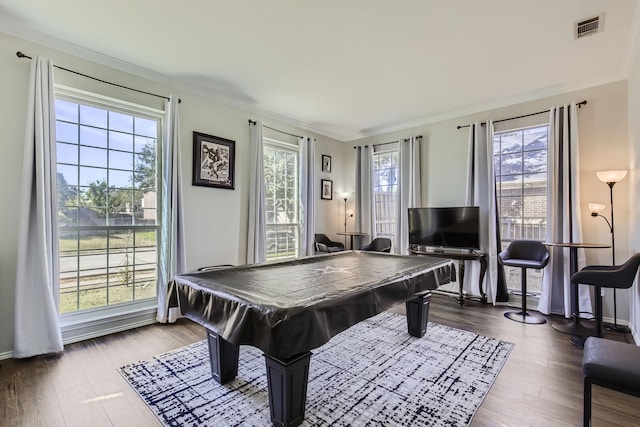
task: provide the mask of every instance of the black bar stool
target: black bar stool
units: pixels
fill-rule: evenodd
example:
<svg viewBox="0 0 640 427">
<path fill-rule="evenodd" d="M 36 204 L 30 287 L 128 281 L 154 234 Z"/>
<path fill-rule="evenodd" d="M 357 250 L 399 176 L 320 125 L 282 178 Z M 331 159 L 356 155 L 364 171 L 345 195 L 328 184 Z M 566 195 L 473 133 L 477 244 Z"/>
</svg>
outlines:
<svg viewBox="0 0 640 427">
<path fill-rule="evenodd" d="M 530 268 L 535 269 L 542 269 L 548 264 L 549 258 L 549 254 L 547 249 L 541 242 L 532 240 L 518 240 L 510 243 L 507 249 L 498 255 L 499 262 L 504 266 L 517 267 L 521 268 L 522 311 L 518 312 L 507 312 L 503 314 L 509 319 L 523 323 L 534 324 L 542 324 L 547 323 L 545 319 L 532 315 L 527 312 L 526 300 L 527 296 L 526 269 Z"/>
</svg>

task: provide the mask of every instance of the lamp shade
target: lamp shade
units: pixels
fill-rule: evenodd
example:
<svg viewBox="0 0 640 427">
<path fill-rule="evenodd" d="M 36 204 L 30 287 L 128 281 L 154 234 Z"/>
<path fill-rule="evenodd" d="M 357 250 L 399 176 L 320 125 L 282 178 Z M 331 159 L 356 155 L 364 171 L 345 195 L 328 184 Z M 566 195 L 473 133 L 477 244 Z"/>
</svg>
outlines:
<svg viewBox="0 0 640 427">
<path fill-rule="evenodd" d="M 606 206 L 602 204 L 596 203 L 588 203 L 588 207 L 589 211 L 593 214 L 598 214 L 604 210 Z"/>
<path fill-rule="evenodd" d="M 605 183 L 616 183 L 622 180 L 627 174 L 627 170 L 611 170 L 609 171 L 601 171 L 596 173 L 599 180 Z"/>
</svg>

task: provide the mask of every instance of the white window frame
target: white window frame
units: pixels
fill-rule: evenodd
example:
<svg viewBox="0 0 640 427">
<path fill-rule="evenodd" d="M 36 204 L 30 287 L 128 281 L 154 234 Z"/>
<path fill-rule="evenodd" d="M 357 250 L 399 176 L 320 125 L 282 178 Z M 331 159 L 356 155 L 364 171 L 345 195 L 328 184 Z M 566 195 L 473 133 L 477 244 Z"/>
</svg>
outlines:
<svg viewBox="0 0 640 427">
<path fill-rule="evenodd" d="M 155 323 L 155 319 L 157 311 L 157 296 L 146 299 L 62 314 L 59 315 L 61 329 L 64 343 L 66 344 Z M 162 152 L 165 111 L 117 99 L 62 85 L 55 84 L 55 98 L 68 101 L 150 118 L 159 121 L 159 126 L 157 138 L 157 153 Z M 162 157 L 158 154 L 156 168 L 158 176 L 156 191 L 157 202 L 156 207 L 157 222 L 154 227 L 156 231 L 157 262 L 161 262 L 159 257 L 161 241 L 160 229 L 162 221 L 162 198 L 161 183 Z M 59 278 L 56 278 L 54 285 L 54 295 L 56 295 L 56 304 L 59 304 Z M 158 274 L 158 266 L 156 266 L 156 274 Z"/>
<path fill-rule="evenodd" d="M 377 147 L 374 147 L 373 160 L 373 172 L 374 178 L 372 183 L 374 195 L 374 217 L 376 237 L 388 237 L 394 242 L 396 237 L 397 220 L 398 187 L 399 167 L 399 148 L 397 143 L 392 143 Z M 385 202 L 378 199 L 380 194 L 376 185 L 377 180 L 375 177 L 378 172 L 376 165 L 376 156 L 395 153 L 398 162 L 396 165 L 396 180 L 395 184 L 391 184 L 395 190 L 393 193 L 395 198 L 392 202 Z M 379 231 L 382 221 L 389 222 L 391 231 L 387 232 Z M 382 211 L 390 212 L 391 216 L 382 218 Z"/>
<path fill-rule="evenodd" d="M 497 178 L 502 175 L 496 175 L 496 191 L 498 199 L 498 213 L 501 230 L 501 248 L 504 250 L 510 242 L 516 239 L 526 239 L 544 241 L 546 237 L 546 233 L 541 231 L 541 226 L 537 227 L 538 229 L 537 234 L 535 225 L 531 220 L 527 225 L 527 219 L 535 218 L 539 218 L 545 230 L 548 225 L 546 222 L 546 208 L 541 217 L 527 216 L 526 202 L 527 194 L 526 196 L 527 183 L 524 177 L 527 174 L 521 169 L 519 186 L 513 186 L 513 190 L 520 190 L 519 198 L 523 213 L 519 218 L 513 218 L 516 226 L 520 227 L 520 232 L 514 236 L 507 236 L 503 231 L 503 227 L 502 223 L 503 217 L 501 210 L 503 205 L 503 182 Z M 548 176 L 548 154 L 549 128 L 548 123 L 542 123 L 540 124 L 518 128 L 507 129 L 494 133 L 494 139 L 492 142 L 495 148 L 496 138 L 503 134 L 521 132 L 523 139 L 525 131 L 546 127 L 547 131 L 547 149 L 545 153 L 546 163 L 546 168 L 543 173 Z M 509 290 L 520 291 L 521 286 L 520 275 L 520 269 L 506 267 L 505 271 L 507 274 L 507 286 Z M 529 286 L 529 290 L 533 293 L 538 293 L 531 290 L 535 287 L 534 283 L 541 283 L 542 277 L 542 270 L 527 269 L 527 279 Z M 546 184 L 541 194 L 545 196 L 545 206 L 549 202 L 547 198 L 549 181 L 545 179 Z M 525 150 L 520 150 L 522 166 L 524 167 Z M 502 153 L 494 153 L 494 162 L 497 163 L 496 158 L 502 159 Z M 535 182 L 528 182 L 535 185 L 528 188 L 536 188 Z M 540 197 L 540 195 L 531 195 L 530 197 Z"/>
<path fill-rule="evenodd" d="M 263 138 L 264 148 L 272 148 L 289 152 L 296 156 L 296 176 L 295 183 L 296 211 L 297 222 L 293 223 L 269 223 L 267 220 L 268 216 L 266 210 L 266 199 L 265 202 L 265 231 L 268 232 L 270 227 L 293 227 L 295 231 L 295 242 L 294 255 L 290 256 L 278 256 L 276 251 L 276 257 L 269 257 L 269 241 L 267 237 L 266 243 L 266 258 L 267 262 L 273 262 L 294 259 L 300 257 L 301 236 L 302 222 L 300 204 L 300 162 L 299 149 L 298 145 L 270 138 Z"/>
</svg>

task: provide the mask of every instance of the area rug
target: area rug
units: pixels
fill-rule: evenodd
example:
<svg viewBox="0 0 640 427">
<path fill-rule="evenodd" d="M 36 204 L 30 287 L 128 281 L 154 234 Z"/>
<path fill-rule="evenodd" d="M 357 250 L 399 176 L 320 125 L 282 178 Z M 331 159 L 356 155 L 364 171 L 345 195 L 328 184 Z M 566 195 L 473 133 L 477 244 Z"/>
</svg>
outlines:
<svg viewBox="0 0 640 427">
<path fill-rule="evenodd" d="M 408 336 L 405 316 L 385 312 L 360 323 L 334 337 L 325 345 L 312 351 L 304 426 L 464 426 L 468 425 L 506 361 L 514 344 L 429 322 L 427 334 L 422 338 Z M 238 374 L 235 380 L 222 386 L 211 379 L 208 350 L 205 340 L 122 368 L 121 373 L 165 426 L 270 426 L 270 420 L 264 358 L 260 350 L 247 346 L 241 346 Z"/>
</svg>

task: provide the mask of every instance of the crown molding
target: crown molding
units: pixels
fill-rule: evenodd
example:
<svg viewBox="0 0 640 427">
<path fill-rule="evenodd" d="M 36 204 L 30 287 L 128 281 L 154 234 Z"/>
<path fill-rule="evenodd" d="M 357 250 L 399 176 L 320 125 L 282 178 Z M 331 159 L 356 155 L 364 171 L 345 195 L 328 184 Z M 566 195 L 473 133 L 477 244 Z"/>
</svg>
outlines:
<svg viewBox="0 0 640 427">
<path fill-rule="evenodd" d="M 496 100 L 459 109 L 451 110 L 447 112 L 440 114 L 431 115 L 421 119 L 399 123 L 391 126 L 371 128 L 352 136 L 350 140 L 362 139 L 424 126 L 431 124 L 507 107 L 544 98 L 560 95 L 575 91 L 582 90 L 627 79 L 628 77 L 621 73 L 615 75 L 611 75 L 604 78 L 567 85 L 561 85 L 545 88 L 506 98 Z"/>
<path fill-rule="evenodd" d="M 165 85 L 195 95 L 199 96 L 235 109 L 246 112 L 248 115 L 257 116 L 262 120 L 271 120 L 340 141 L 347 141 L 349 136 L 313 126 L 264 107 L 245 103 L 240 101 L 204 90 L 200 87 L 188 84 L 158 72 L 106 55 L 76 44 L 65 41 L 61 39 L 44 34 L 38 31 L 15 23 L 0 14 L 0 25 L 1 31 L 13 37 L 18 38 L 86 60 Z M 30 56 L 36 53 L 24 51 L 24 53 Z"/>
<path fill-rule="evenodd" d="M 620 73 L 595 80 L 566 85 L 559 85 L 514 96 L 437 114 L 425 116 L 424 118 L 402 122 L 387 126 L 375 127 L 351 134 L 346 134 L 315 126 L 292 118 L 281 113 L 259 105 L 250 104 L 191 85 L 157 72 L 92 50 L 42 33 L 34 29 L 19 24 L 0 14 L 0 26 L 6 34 L 72 55 L 102 65 L 174 88 L 244 112 L 263 121 L 270 120 L 342 142 L 349 142 L 361 139 L 415 128 L 439 122 L 506 107 L 517 104 L 619 81 L 627 79 L 634 62 L 640 52 L 640 6 L 635 11 L 625 62 Z"/>
</svg>

